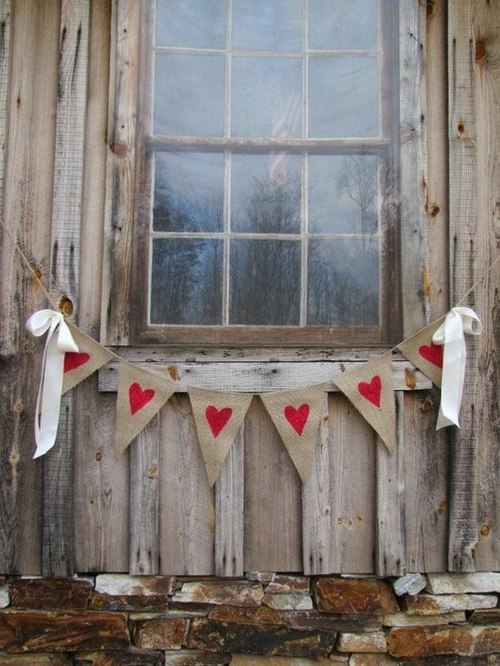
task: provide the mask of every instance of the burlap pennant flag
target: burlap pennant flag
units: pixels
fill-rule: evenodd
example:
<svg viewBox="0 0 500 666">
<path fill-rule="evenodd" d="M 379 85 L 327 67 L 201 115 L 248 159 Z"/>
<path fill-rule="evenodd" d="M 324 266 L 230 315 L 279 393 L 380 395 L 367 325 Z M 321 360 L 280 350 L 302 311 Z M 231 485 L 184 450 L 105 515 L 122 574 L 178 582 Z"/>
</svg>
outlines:
<svg viewBox="0 0 500 666">
<path fill-rule="evenodd" d="M 66 322 L 78 347 L 79 352 L 66 352 L 64 360 L 64 369 L 62 394 L 67 392 L 84 380 L 112 359 L 114 355 L 70 322 Z"/>
<path fill-rule="evenodd" d="M 303 482 L 307 480 L 310 474 L 314 451 L 316 445 L 318 429 L 324 410 L 326 396 L 325 385 L 322 384 L 301 389 L 260 394 L 260 397 L 276 427 L 289 454 Z"/>
<path fill-rule="evenodd" d="M 130 443 L 149 422 L 175 392 L 177 383 L 167 377 L 163 378 L 138 368 L 128 363 L 122 361 L 119 365 L 118 387 L 116 421 L 115 448 L 119 456 L 122 454 Z"/>
<path fill-rule="evenodd" d="M 392 354 L 388 353 L 375 360 L 363 364 L 360 368 L 335 376 L 334 381 L 337 386 L 347 397 L 380 437 L 390 452 L 394 450 L 396 446 L 395 402 L 393 386 L 392 369 Z"/>
<path fill-rule="evenodd" d="M 440 320 L 431 324 L 417 332 L 415 335 L 399 344 L 398 348 L 405 357 L 409 360 L 431 380 L 436 386 L 440 387 L 441 383 L 443 362 L 443 346 L 433 344 L 432 337 L 443 321 L 443 317 Z"/>
<path fill-rule="evenodd" d="M 213 486 L 216 480 L 248 410 L 253 396 L 249 394 L 226 393 L 205 389 L 190 387 L 188 391 L 192 407 L 203 459 L 205 464 L 210 485 Z"/>
</svg>

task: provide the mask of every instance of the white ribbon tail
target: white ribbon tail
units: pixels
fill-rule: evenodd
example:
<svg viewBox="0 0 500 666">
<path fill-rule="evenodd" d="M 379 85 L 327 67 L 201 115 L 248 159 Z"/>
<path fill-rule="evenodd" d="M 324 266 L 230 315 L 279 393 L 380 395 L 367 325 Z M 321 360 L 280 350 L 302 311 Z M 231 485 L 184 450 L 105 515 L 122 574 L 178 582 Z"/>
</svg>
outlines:
<svg viewBox="0 0 500 666">
<path fill-rule="evenodd" d="M 34 336 L 39 337 L 48 331 L 46 343 L 43 356 L 41 377 L 36 406 L 35 423 L 35 434 L 36 448 L 34 459 L 42 456 L 53 447 L 56 439 L 59 421 L 61 399 L 64 371 L 64 357 L 66 352 L 78 352 L 79 350 L 61 313 L 51 310 L 40 310 L 32 315 L 27 321 L 27 328 Z"/>
<path fill-rule="evenodd" d="M 472 335 L 479 335 L 482 330 L 481 322 L 473 310 L 463 307 L 455 307 L 447 314 L 444 322 L 435 332 L 432 339 L 435 344 L 444 345 L 442 378 L 441 385 L 441 399 L 436 430 L 451 425 L 459 426 L 459 413 L 462 399 L 466 362 L 466 347 L 464 333 Z"/>
</svg>

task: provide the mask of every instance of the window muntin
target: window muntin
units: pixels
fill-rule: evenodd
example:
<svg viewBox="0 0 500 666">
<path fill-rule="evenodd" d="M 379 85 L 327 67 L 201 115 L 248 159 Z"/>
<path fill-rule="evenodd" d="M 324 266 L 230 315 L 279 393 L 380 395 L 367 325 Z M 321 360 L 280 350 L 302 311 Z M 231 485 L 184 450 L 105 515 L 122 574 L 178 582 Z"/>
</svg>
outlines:
<svg viewBox="0 0 500 666">
<path fill-rule="evenodd" d="M 152 98 L 150 112 L 143 129 L 150 179 L 149 229 L 145 259 L 149 256 L 150 282 L 144 314 L 150 330 L 142 339 L 173 339 L 180 333 L 202 341 L 203 331 L 192 336 L 193 328 L 206 328 L 207 343 L 218 328 L 218 340 L 238 340 L 238 328 L 246 327 L 255 340 L 322 341 L 346 328 L 352 340 L 379 342 L 390 339 L 386 275 L 392 271 L 395 251 L 387 251 L 387 226 L 394 223 L 395 162 L 397 153 L 395 104 L 387 99 L 396 92 L 394 52 L 384 29 L 384 13 L 390 10 L 390 2 L 367 0 L 350 3 L 331 0 L 286 0 L 279 2 L 236 0 L 199 1 L 157 0 L 154 35 L 147 48 L 150 61 Z"/>
</svg>

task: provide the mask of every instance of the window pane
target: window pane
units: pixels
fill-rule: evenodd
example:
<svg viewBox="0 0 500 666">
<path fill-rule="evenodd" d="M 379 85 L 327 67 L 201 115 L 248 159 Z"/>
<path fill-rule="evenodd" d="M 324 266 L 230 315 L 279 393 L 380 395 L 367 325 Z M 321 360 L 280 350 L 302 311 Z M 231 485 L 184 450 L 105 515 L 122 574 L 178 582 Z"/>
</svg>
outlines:
<svg viewBox="0 0 500 666">
<path fill-rule="evenodd" d="M 207 136 L 219 136 L 223 134 L 224 84 L 225 60 L 223 56 L 210 55 L 160 54 L 156 56 L 155 86 L 154 133 L 166 135 Z"/>
<path fill-rule="evenodd" d="M 224 156 L 218 153 L 172 152 L 172 153 L 156 153 L 153 222 L 153 230 L 158 231 L 221 231 L 223 227 L 223 184 Z"/>
<path fill-rule="evenodd" d="M 226 41 L 226 0 L 176 0 L 156 0 L 156 45 L 163 46 L 224 49 Z"/>
<path fill-rule="evenodd" d="M 233 14 L 232 41 L 234 49 L 253 50 L 302 50 L 302 27 L 301 0 L 252 0 L 233 0 Z"/>
<path fill-rule="evenodd" d="M 222 240 L 162 239 L 153 239 L 151 302 L 151 324 L 179 324 L 198 325 L 221 324 L 222 320 L 222 257 L 223 251 Z"/>
<path fill-rule="evenodd" d="M 309 137 L 364 137 L 379 136 L 379 117 L 378 66 L 376 57 L 366 56 L 352 57 L 341 56 L 337 57 L 315 57 L 309 59 Z"/>
<path fill-rule="evenodd" d="M 336 49 L 340 50 L 353 49 L 377 49 L 378 45 L 377 30 L 377 20 L 378 4 L 377 0 L 309 0 L 308 8 L 309 16 L 309 41 L 308 45 L 310 49 Z"/>
<path fill-rule="evenodd" d="M 230 324 L 265 325 L 298 325 L 300 312 L 300 242 L 273 240 L 245 240 L 233 240 L 231 244 L 230 275 Z"/>
<path fill-rule="evenodd" d="M 378 325 L 379 289 L 379 264 L 378 239 L 368 240 L 311 240 L 309 244 L 308 269 L 308 309 L 307 324 L 312 325 Z"/>
<path fill-rule="evenodd" d="M 372 234 L 377 232 L 378 222 L 378 194 L 377 157 L 373 155 L 356 155 L 340 156 L 310 155 L 308 171 L 309 175 L 308 197 L 309 211 L 309 231 L 313 233 L 341 233 Z"/>
<path fill-rule="evenodd" d="M 232 135 L 240 137 L 274 137 L 285 138 L 301 136 L 302 120 L 301 89 L 302 66 L 300 58 L 268 57 L 251 58 L 247 57 L 234 57 L 232 68 Z"/>
<path fill-rule="evenodd" d="M 300 176 L 301 160 L 300 156 L 283 153 L 274 154 L 232 155 L 231 218 L 232 231 L 260 233 L 298 233 L 300 229 Z"/>
</svg>

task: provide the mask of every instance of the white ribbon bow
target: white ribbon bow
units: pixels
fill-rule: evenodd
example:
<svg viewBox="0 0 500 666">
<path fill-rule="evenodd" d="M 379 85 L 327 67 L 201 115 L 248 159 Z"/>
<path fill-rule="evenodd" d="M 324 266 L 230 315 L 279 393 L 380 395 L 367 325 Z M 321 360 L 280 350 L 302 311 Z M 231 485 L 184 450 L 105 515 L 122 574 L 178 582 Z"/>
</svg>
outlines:
<svg viewBox="0 0 500 666">
<path fill-rule="evenodd" d="M 436 345 L 444 345 L 443 356 L 443 365 L 441 385 L 441 400 L 437 422 L 436 430 L 453 424 L 459 427 L 459 412 L 461 403 L 465 372 L 466 350 L 464 333 L 471 335 L 479 335 L 482 331 L 482 325 L 478 317 L 472 309 L 464 307 L 453 307 L 446 316 L 445 320 L 433 335 L 432 340 Z"/>
<path fill-rule="evenodd" d="M 59 420 L 60 409 L 64 370 L 64 358 L 66 352 L 78 352 L 79 350 L 64 319 L 62 313 L 48 309 L 35 312 L 27 321 L 26 327 L 34 336 L 39 337 L 48 331 L 42 364 L 42 370 L 36 408 L 35 423 L 35 438 L 37 447 L 34 458 L 42 456 L 53 447 L 56 438 Z"/>
</svg>

